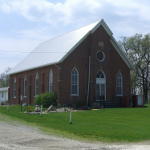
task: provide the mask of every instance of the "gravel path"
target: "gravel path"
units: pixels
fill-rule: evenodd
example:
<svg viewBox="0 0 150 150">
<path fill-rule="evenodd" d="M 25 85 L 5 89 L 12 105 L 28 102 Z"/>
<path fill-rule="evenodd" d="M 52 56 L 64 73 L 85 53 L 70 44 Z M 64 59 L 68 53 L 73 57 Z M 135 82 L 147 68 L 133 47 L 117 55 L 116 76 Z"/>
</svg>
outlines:
<svg viewBox="0 0 150 150">
<path fill-rule="evenodd" d="M 44 135 L 41 131 L 33 127 L 28 126 L 21 124 L 17 122 L 8 121 L 0 121 L 0 146 L 0 150 L 146 150 L 150 149 L 150 141 L 145 142 L 141 143 L 128 144 L 124 143 L 114 144 L 105 143 L 97 142 L 87 142 L 72 140 L 64 138 L 60 138 L 53 136 Z M 2 116 L 0 113 L 0 120 L 1 120 Z"/>
</svg>

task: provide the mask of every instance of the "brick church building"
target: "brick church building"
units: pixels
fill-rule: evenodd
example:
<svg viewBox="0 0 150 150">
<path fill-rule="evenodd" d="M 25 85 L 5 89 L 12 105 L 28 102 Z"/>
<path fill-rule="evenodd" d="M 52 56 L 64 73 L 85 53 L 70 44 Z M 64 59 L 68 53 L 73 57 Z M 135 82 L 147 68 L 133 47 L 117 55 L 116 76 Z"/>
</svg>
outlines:
<svg viewBox="0 0 150 150">
<path fill-rule="evenodd" d="M 112 32 L 104 21 L 102 20 L 68 33 L 57 37 L 42 43 L 38 46 L 19 63 L 9 72 L 10 76 L 10 104 L 20 104 L 20 96 L 22 95 L 24 103 L 33 104 L 37 95 L 48 91 L 53 91 L 57 93 L 57 99 L 58 105 L 67 104 L 75 104 L 80 101 L 87 103 L 88 105 L 92 105 L 100 101 L 111 102 L 115 101 L 117 98 L 121 98 L 123 106 L 127 105 L 130 98 L 130 71 L 134 68 L 132 64 L 127 57 L 123 50 L 119 46 L 113 36 Z"/>
</svg>

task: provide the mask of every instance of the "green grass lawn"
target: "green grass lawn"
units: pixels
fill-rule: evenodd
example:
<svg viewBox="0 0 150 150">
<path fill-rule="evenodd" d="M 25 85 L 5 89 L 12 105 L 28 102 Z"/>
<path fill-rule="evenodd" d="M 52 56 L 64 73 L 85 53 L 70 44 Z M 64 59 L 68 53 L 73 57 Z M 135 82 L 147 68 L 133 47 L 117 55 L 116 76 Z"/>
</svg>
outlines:
<svg viewBox="0 0 150 150">
<path fill-rule="evenodd" d="M 74 124 L 69 124 L 69 118 L 70 112 L 61 113 L 57 113 L 43 114 L 41 118 L 39 114 L 32 115 L 24 113 L 20 113 L 20 106 L 10 106 L 8 112 L 6 106 L 0 106 L 0 113 L 8 116 L 12 119 L 26 123 L 30 125 L 36 126 L 45 131 L 60 134 L 66 137 L 77 138 L 77 137 L 82 139 L 89 140 L 108 142 L 136 142 L 146 140 L 150 140 L 150 104 L 148 107 L 140 108 L 123 108 L 105 109 L 85 111 L 72 112 L 72 123 Z"/>
</svg>

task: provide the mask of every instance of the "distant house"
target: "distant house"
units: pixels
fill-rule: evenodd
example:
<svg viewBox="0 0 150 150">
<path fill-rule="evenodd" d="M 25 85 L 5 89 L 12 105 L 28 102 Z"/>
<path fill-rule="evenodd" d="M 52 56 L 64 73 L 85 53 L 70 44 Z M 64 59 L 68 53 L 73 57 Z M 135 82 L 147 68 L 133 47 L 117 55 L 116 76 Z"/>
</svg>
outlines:
<svg viewBox="0 0 150 150">
<path fill-rule="evenodd" d="M 8 87 L 2 87 L 4 88 L 0 88 L 0 106 L 2 101 L 3 102 L 4 102 L 8 100 Z"/>
<path fill-rule="evenodd" d="M 131 93 L 130 92 L 130 72 L 134 67 L 120 47 L 114 38 L 112 32 L 103 20 L 97 22 L 60 36 L 42 43 L 38 46 L 27 56 L 9 72 L 10 76 L 10 104 L 20 104 L 20 95 L 24 96 L 23 97 L 23 101 L 29 104 L 34 104 L 35 98 L 38 95 L 47 91 L 55 91 L 57 94 L 57 99 L 58 105 L 66 104 L 71 105 L 75 104 L 81 101 L 87 103 L 92 106 L 101 101 L 105 102 L 120 101 L 124 106 L 129 101 Z"/>
</svg>

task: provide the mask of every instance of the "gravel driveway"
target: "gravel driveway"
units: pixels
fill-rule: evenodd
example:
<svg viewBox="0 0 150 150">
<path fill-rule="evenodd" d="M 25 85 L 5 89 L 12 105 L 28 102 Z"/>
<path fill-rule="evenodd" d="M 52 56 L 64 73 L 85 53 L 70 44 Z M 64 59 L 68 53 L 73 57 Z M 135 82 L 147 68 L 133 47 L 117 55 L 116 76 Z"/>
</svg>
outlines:
<svg viewBox="0 0 150 150">
<path fill-rule="evenodd" d="M 50 136 L 46 135 L 36 128 L 24 125 L 17 122 L 8 121 L 0 121 L 0 150 L 126 150 L 146 150 L 150 149 L 150 141 L 145 142 L 141 143 L 127 144 L 121 143 L 113 144 L 97 142 L 92 142 L 80 141 L 72 140 L 64 138 L 59 138 L 54 136 Z M 2 118 L 2 116 L 0 113 L 0 118 Z"/>
</svg>

